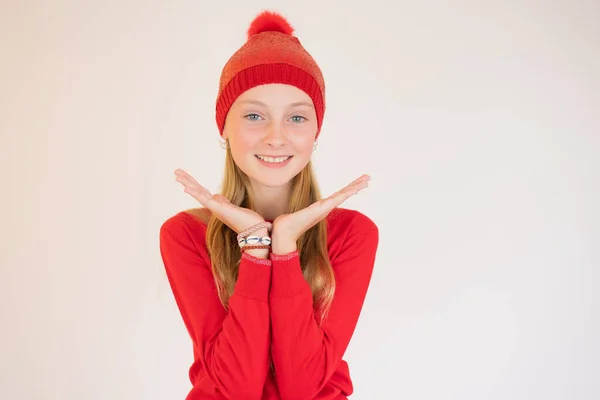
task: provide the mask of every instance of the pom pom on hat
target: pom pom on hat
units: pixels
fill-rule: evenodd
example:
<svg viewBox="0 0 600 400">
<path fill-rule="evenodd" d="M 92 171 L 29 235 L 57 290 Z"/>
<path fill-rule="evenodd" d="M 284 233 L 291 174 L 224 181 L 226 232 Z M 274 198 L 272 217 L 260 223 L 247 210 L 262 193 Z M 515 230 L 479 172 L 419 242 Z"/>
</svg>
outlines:
<svg viewBox="0 0 600 400">
<path fill-rule="evenodd" d="M 255 18 L 250 25 L 247 32 L 248 38 L 261 32 L 272 31 L 280 32 L 291 36 L 294 30 L 288 21 L 281 15 L 277 13 L 269 11 L 264 11 Z"/>
</svg>

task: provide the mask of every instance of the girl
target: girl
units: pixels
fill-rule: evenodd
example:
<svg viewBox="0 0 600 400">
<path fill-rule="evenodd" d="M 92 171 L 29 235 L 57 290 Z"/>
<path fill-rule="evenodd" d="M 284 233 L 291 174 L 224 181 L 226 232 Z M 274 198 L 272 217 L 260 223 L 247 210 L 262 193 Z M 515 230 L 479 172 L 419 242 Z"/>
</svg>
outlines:
<svg viewBox="0 0 600 400">
<path fill-rule="evenodd" d="M 289 23 L 279 14 L 263 11 L 250 25 L 247 42 L 233 55 L 223 69 L 216 104 L 216 118 L 226 156 L 222 194 L 212 194 L 187 173 L 179 169 L 175 171 L 176 179 L 203 207 L 180 212 L 166 220 L 160 229 L 160 251 L 172 291 L 193 344 L 194 361 L 189 371 L 192 388 L 186 399 L 273 400 L 345 399 L 354 391 L 348 365 L 342 358 L 356 326 L 371 277 L 378 243 L 378 228 L 368 217 L 356 211 L 337 207 L 349 197 L 367 187 L 370 176 L 364 175 L 328 198 L 321 199 L 310 161 L 321 128 L 325 107 L 325 86 L 320 69 L 295 36 Z"/>
</svg>

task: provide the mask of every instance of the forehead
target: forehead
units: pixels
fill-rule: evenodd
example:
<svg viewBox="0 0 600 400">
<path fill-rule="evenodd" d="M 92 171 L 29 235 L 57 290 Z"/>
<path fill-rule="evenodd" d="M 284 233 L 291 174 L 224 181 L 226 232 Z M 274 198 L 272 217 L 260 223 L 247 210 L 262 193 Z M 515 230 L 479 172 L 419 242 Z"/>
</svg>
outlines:
<svg viewBox="0 0 600 400">
<path fill-rule="evenodd" d="M 285 103 L 298 103 L 305 102 L 312 106 L 312 101 L 309 95 L 301 89 L 291 85 L 274 83 L 275 84 L 267 84 L 254 87 L 244 92 L 236 99 L 235 103 L 260 102 L 267 105 Z"/>
</svg>

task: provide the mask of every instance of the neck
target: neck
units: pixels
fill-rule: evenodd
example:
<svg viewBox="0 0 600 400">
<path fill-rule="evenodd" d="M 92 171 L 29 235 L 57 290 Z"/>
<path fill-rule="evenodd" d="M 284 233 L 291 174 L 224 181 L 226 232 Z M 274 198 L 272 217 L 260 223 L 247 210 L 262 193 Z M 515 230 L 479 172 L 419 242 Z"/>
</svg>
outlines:
<svg viewBox="0 0 600 400">
<path fill-rule="evenodd" d="M 255 210 L 258 213 L 266 220 L 272 221 L 286 212 L 289 202 L 291 194 L 291 181 L 288 184 L 275 187 L 269 187 L 255 183 L 252 184 L 252 190 L 253 202 Z"/>
</svg>

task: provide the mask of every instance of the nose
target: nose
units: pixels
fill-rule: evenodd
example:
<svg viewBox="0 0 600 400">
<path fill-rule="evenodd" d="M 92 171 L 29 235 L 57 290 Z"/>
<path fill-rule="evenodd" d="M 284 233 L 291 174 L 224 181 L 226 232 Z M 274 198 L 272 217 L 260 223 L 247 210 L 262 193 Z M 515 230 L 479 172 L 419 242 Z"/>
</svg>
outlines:
<svg viewBox="0 0 600 400">
<path fill-rule="evenodd" d="M 285 133 L 281 125 L 277 122 L 273 121 L 268 127 L 264 139 L 265 143 L 272 147 L 279 147 L 285 144 Z"/>
</svg>

